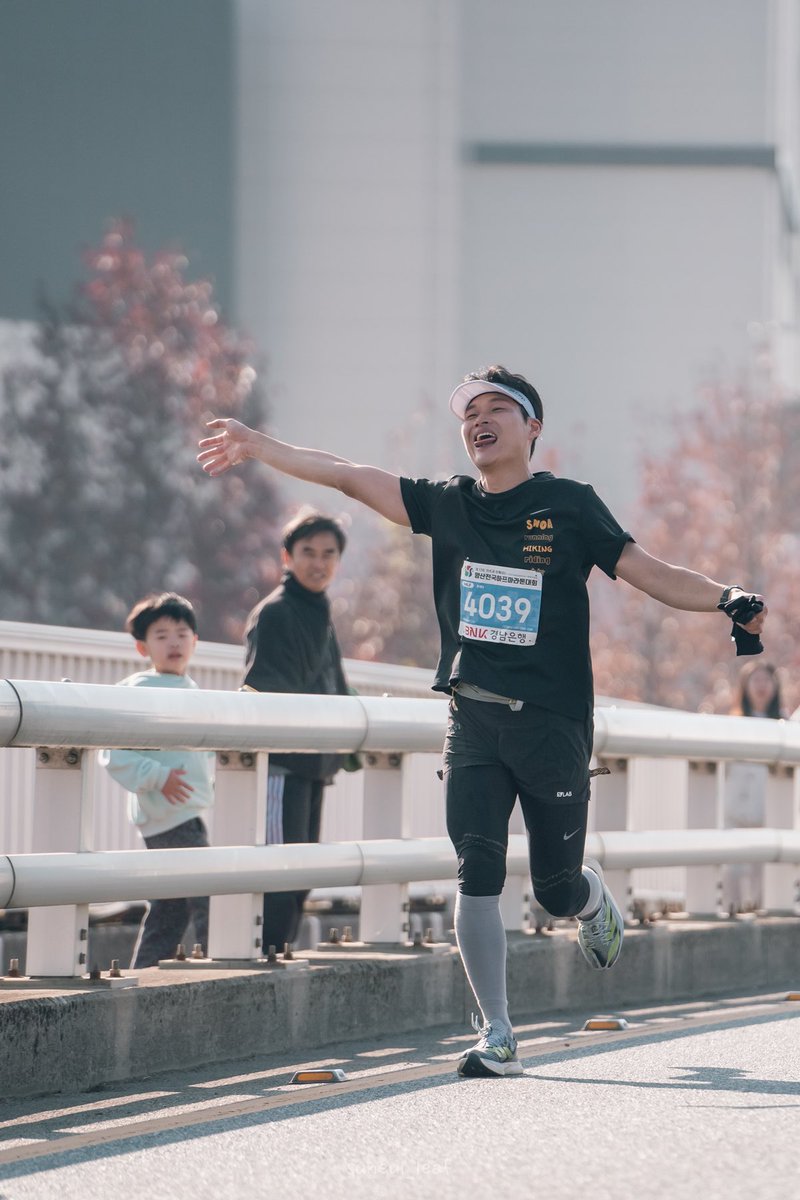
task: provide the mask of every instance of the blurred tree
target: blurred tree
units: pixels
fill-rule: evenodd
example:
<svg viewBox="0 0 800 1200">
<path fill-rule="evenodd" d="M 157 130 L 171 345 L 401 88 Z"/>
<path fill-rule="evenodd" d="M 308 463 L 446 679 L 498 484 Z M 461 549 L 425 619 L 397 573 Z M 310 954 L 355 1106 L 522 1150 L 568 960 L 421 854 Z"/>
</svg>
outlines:
<svg viewBox="0 0 800 1200">
<path fill-rule="evenodd" d="M 669 450 L 644 458 L 642 487 L 633 534 L 646 551 L 662 559 L 700 571 L 724 583 L 737 583 L 765 594 L 770 611 L 765 638 L 765 657 L 785 670 L 785 693 L 790 708 L 800 702 L 800 617 L 796 600 L 800 587 L 800 478 L 796 470 L 787 469 L 787 448 L 800 445 L 797 406 L 779 398 L 769 384 L 755 377 L 733 387 L 718 382 L 703 389 L 698 410 L 679 419 L 677 439 Z M 598 693 L 690 710 L 728 712 L 742 659 L 736 659 L 726 617 L 677 612 L 618 582 L 612 590 L 601 580 L 593 584 L 593 659 Z"/>
<path fill-rule="evenodd" d="M 247 611 L 277 576 L 276 492 L 264 472 L 248 470 L 211 481 L 195 462 L 197 440 L 209 415 L 234 415 L 257 427 L 265 422 L 266 406 L 244 341 L 223 323 L 213 301 L 211 283 L 186 281 L 186 257 L 165 251 L 148 261 L 135 244 L 131 224 L 115 222 L 98 248 L 86 252 L 89 280 L 78 290 L 76 300 L 61 307 L 42 301 L 36 364 L 11 368 L 4 377 L 4 435 L 0 451 L 0 595 L 4 619 L 119 629 L 132 602 L 149 591 L 170 588 L 186 594 L 198 607 L 201 634 L 205 639 L 237 640 Z"/>
<path fill-rule="evenodd" d="M 408 529 L 385 522 L 375 526 L 372 542 L 359 557 L 370 564 L 369 573 L 362 576 L 341 578 L 332 599 L 332 610 L 344 655 L 357 659 L 434 668 L 438 658 L 438 628 L 433 605 L 430 542 L 428 538 L 412 536 Z"/>
</svg>

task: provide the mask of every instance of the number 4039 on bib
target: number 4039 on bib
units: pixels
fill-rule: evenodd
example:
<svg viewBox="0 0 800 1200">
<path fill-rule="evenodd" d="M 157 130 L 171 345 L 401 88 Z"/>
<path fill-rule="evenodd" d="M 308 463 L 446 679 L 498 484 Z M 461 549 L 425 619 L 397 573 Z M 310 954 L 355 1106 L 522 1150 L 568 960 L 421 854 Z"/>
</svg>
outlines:
<svg viewBox="0 0 800 1200">
<path fill-rule="evenodd" d="M 469 562 L 464 563 L 461 574 L 459 635 L 467 640 L 522 646 L 532 646 L 537 640 L 541 602 L 542 576 L 540 572 Z"/>
</svg>

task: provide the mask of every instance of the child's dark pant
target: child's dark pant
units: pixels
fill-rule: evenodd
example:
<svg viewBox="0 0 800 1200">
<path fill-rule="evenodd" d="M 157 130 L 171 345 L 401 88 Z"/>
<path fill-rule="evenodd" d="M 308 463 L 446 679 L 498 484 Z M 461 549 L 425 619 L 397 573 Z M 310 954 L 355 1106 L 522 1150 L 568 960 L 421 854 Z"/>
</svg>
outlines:
<svg viewBox="0 0 800 1200">
<path fill-rule="evenodd" d="M 139 969 L 155 965 L 162 959 L 174 958 L 177 945 L 186 942 L 186 930 L 193 925 L 193 942 L 200 943 L 207 952 L 209 897 L 193 897 L 184 899 L 152 900 L 139 934 L 131 966 Z M 205 826 L 201 818 L 194 818 L 170 830 L 144 839 L 148 849 L 207 847 L 209 843 Z M 188 945 L 187 953 L 192 949 Z"/>
</svg>

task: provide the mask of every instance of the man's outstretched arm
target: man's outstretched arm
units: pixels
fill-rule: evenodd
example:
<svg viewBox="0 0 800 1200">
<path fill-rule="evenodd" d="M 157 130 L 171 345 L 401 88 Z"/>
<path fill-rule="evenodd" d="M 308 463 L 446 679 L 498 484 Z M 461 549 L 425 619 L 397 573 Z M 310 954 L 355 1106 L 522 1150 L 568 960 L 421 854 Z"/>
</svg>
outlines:
<svg viewBox="0 0 800 1200">
<path fill-rule="evenodd" d="M 234 419 L 214 419 L 207 424 L 215 433 L 201 442 L 198 460 L 208 475 L 217 476 L 248 459 L 255 459 L 276 470 L 311 483 L 331 487 L 363 503 L 398 525 L 409 527 L 410 523 L 402 498 L 399 477 L 374 467 L 356 464 L 324 451 L 293 446 L 253 430 Z"/>
<path fill-rule="evenodd" d="M 616 566 L 616 574 L 634 587 L 676 609 L 700 612 L 712 612 L 718 608 L 724 585 L 694 571 L 667 563 L 650 555 L 634 542 L 628 542 L 623 549 Z M 744 626 L 748 632 L 756 634 L 762 630 L 767 611 L 765 607 Z M 758 600 L 764 601 L 762 596 L 757 596 Z"/>
</svg>

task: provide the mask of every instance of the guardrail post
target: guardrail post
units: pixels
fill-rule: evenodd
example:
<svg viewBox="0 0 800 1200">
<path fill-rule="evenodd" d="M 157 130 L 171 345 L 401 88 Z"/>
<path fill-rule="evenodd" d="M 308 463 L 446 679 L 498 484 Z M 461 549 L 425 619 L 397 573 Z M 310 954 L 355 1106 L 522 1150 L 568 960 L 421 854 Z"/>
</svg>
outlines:
<svg viewBox="0 0 800 1200">
<path fill-rule="evenodd" d="M 213 829 L 213 844 L 219 846 L 248 846 L 265 844 L 268 759 L 267 752 L 254 753 L 229 751 L 217 753 Z M 263 894 L 248 893 L 240 895 L 219 895 L 210 897 L 208 957 L 214 959 L 253 960 L 265 955 L 261 934 L 263 923 Z"/>
<path fill-rule="evenodd" d="M 589 811 L 590 832 L 625 830 L 630 829 L 631 799 L 631 776 L 628 760 L 624 758 L 612 759 L 598 758 L 597 767 L 607 767 L 611 773 L 604 775 L 596 775 L 592 781 L 592 800 Z M 627 921 L 632 917 L 631 887 L 632 871 L 625 869 L 614 869 L 608 870 L 604 869 L 605 881 L 621 908 Z"/>
<path fill-rule="evenodd" d="M 409 806 L 405 797 L 404 775 L 404 756 L 398 753 L 381 754 L 369 752 L 365 757 L 363 804 L 363 839 L 368 840 L 409 837 Z M 410 939 L 410 915 L 408 907 L 408 884 L 390 884 L 362 886 L 359 933 L 361 942 L 378 943 L 399 943 Z"/>
<path fill-rule="evenodd" d="M 86 750 L 45 747 L 36 749 L 32 831 L 32 852 L 43 853 L 86 851 L 92 849 L 95 754 Z M 37 907 L 29 910 L 25 969 L 28 976 L 67 977 L 79 976 L 87 971 L 88 922 L 88 904 Z"/>
<path fill-rule="evenodd" d="M 765 827 L 778 829 L 800 829 L 800 769 L 779 765 L 770 767 L 767 779 L 765 802 Z M 795 908 L 800 870 L 800 864 L 777 863 L 765 865 L 763 903 L 765 908 L 772 911 L 793 912 Z"/>
<path fill-rule="evenodd" d="M 722 829 L 725 777 L 725 767 L 723 762 L 689 761 L 686 824 L 687 829 Z M 722 882 L 721 865 L 705 865 L 686 867 L 686 911 L 694 915 L 716 916 L 720 910 Z"/>
</svg>

